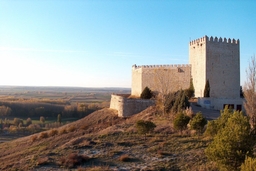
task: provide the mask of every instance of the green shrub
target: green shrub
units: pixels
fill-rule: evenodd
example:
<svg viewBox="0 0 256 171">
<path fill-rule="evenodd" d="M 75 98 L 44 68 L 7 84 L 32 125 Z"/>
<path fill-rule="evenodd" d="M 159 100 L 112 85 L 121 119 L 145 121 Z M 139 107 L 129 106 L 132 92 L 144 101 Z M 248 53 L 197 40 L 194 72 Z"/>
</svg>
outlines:
<svg viewBox="0 0 256 171">
<path fill-rule="evenodd" d="M 241 166 L 241 171 L 256 171 L 256 158 L 246 157 L 245 161 Z"/>
<path fill-rule="evenodd" d="M 225 106 L 224 110 L 221 111 L 221 116 L 217 118 L 218 119 L 212 121 L 208 121 L 207 127 L 205 133 L 205 135 L 213 137 L 219 132 L 217 131 L 221 131 L 225 126 L 228 120 L 228 118 L 230 118 L 233 113 L 233 110 L 231 110 L 227 107 L 229 106 Z"/>
<path fill-rule="evenodd" d="M 206 148 L 205 153 L 209 160 L 213 161 L 217 163 L 220 170 L 238 170 L 241 165 L 244 161 L 246 155 L 251 155 L 252 153 L 253 147 L 255 143 L 253 135 L 251 134 L 251 130 L 248 117 L 244 116 L 241 112 L 235 111 L 227 120 L 227 122 L 224 127 L 219 130 L 218 131 L 211 144 Z"/>
<path fill-rule="evenodd" d="M 196 130 L 198 133 L 202 133 L 204 127 L 207 123 L 207 121 L 203 116 L 201 112 L 199 112 L 195 115 L 196 116 L 192 118 L 189 123 L 190 123 L 190 127 L 192 130 Z"/>
<path fill-rule="evenodd" d="M 188 98 L 189 99 L 194 96 L 194 90 L 195 92 L 193 84 L 193 80 L 191 77 L 190 82 L 190 87 L 189 88 L 185 90 L 185 93 Z"/>
<path fill-rule="evenodd" d="M 210 87 L 209 80 L 207 80 L 205 86 L 204 93 L 204 97 L 210 97 Z"/>
<path fill-rule="evenodd" d="M 145 134 L 145 140 L 146 138 L 146 134 L 152 131 L 153 131 L 156 126 L 153 122 L 149 121 L 140 120 L 136 122 L 136 127 L 139 133 L 144 134 Z"/>
<path fill-rule="evenodd" d="M 187 129 L 187 124 L 189 123 L 190 119 L 190 117 L 189 117 L 183 113 L 181 112 L 178 114 L 177 114 L 174 120 L 174 128 L 179 131 L 181 132 L 186 129 Z"/>
<path fill-rule="evenodd" d="M 151 90 L 147 87 L 145 87 L 140 96 L 140 98 L 144 99 L 148 99 L 152 98 L 153 94 Z"/>
<path fill-rule="evenodd" d="M 186 95 L 185 91 L 183 90 L 181 90 L 175 93 L 175 101 L 171 109 L 172 111 L 172 112 L 176 113 L 181 112 L 187 108 L 188 107 L 190 107 L 190 102 L 189 104 L 188 97 Z"/>
</svg>

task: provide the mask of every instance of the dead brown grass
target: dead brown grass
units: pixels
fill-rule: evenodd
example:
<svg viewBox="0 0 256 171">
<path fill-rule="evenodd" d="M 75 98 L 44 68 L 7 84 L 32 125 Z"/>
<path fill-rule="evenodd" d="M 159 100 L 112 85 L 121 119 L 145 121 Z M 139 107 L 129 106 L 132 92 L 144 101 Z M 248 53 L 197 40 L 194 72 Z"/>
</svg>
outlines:
<svg viewBox="0 0 256 171">
<path fill-rule="evenodd" d="M 119 161 L 126 162 L 128 162 L 132 160 L 132 159 L 129 155 L 125 154 L 123 156 L 122 154 L 119 158 Z"/>
<path fill-rule="evenodd" d="M 62 157 L 60 162 L 62 166 L 69 168 L 73 168 L 74 166 L 82 164 L 84 162 L 89 161 L 90 158 L 89 157 L 85 155 L 81 155 L 77 153 L 71 153 L 67 156 L 64 156 Z"/>
</svg>

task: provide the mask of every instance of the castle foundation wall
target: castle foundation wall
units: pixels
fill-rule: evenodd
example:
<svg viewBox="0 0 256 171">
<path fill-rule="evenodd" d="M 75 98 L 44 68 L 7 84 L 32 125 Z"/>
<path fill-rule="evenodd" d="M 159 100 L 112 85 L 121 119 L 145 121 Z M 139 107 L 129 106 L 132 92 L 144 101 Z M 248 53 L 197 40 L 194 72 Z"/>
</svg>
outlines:
<svg viewBox="0 0 256 171">
<path fill-rule="evenodd" d="M 155 101 L 154 100 L 146 99 L 130 99 L 126 97 L 128 96 L 122 95 L 118 95 L 112 94 L 111 97 L 110 108 L 118 111 L 118 116 L 121 117 L 129 117 L 140 112 L 144 110 L 150 106 L 154 105 L 155 103 Z"/>
<path fill-rule="evenodd" d="M 245 111 L 244 110 L 243 106 L 244 100 L 245 99 L 239 98 L 233 98 L 235 99 L 227 98 L 198 98 L 198 103 L 201 107 L 209 109 L 222 110 L 227 105 L 231 107 L 235 110 Z"/>
</svg>

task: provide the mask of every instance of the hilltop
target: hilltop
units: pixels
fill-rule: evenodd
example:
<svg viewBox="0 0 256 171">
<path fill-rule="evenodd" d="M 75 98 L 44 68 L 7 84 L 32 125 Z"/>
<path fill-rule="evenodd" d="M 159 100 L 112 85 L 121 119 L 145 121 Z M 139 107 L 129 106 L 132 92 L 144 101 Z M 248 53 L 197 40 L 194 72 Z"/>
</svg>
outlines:
<svg viewBox="0 0 256 171">
<path fill-rule="evenodd" d="M 196 136 L 190 136 L 190 133 L 185 133 L 185 135 L 181 135 L 174 133 L 171 122 L 169 118 L 158 115 L 155 106 L 148 108 L 140 113 L 128 118 L 119 118 L 116 111 L 106 108 L 95 112 L 79 120 L 58 128 L 39 133 L 0 144 L 0 162 L 1 160 L 0 170 L 60 170 L 74 168 L 80 170 L 161 170 L 185 170 L 189 169 L 198 170 L 203 168 L 214 167 L 206 163 L 206 158 L 204 154 L 204 149 L 211 140 Z M 134 124 L 140 119 L 153 121 L 157 126 L 153 134 L 148 135 L 146 141 L 142 135 L 138 134 Z"/>
</svg>

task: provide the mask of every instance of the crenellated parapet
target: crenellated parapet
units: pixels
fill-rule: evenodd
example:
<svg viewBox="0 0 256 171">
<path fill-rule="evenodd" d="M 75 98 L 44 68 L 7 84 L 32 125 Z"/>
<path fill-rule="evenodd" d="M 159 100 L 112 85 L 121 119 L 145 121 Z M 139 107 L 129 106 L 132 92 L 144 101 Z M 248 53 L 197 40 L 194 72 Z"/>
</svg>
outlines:
<svg viewBox="0 0 256 171">
<path fill-rule="evenodd" d="M 223 43 L 234 44 L 238 44 L 240 43 L 239 39 L 235 40 L 236 39 L 224 38 L 212 37 L 204 36 L 204 37 L 190 41 L 190 46 L 192 45 L 208 42 Z"/>
<path fill-rule="evenodd" d="M 143 65 L 137 66 L 136 64 L 131 67 L 134 69 L 138 69 L 142 68 L 149 69 L 172 69 L 184 67 L 191 67 L 191 65 L 189 64 L 180 64 L 164 65 Z"/>
</svg>

